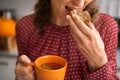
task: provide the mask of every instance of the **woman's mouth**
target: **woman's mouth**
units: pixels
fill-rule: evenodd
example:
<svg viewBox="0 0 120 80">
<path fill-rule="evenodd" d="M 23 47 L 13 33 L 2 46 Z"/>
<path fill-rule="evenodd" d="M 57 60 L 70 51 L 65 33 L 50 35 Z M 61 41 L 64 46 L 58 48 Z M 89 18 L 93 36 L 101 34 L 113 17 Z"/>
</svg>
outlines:
<svg viewBox="0 0 120 80">
<path fill-rule="evenodd" d="M 68 13 L 73 10 L 73 8 L 66 6 L 65 7 Z"/>
<path fill-rule="evenodd" d="M 66 10 L 67 10 L 67 14 L 68 14 L 72 11 L 76 10 L 77 11 L 81 11 L 80 8 L 74 8 L 67 6 L 65 6 Z"/>
</svg>

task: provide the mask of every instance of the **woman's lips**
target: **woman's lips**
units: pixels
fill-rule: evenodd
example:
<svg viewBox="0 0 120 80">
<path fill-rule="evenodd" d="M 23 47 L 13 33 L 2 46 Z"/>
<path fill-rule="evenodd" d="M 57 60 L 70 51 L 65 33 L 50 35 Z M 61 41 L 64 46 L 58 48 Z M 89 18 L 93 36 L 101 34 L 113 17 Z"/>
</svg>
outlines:
<svg viewBox="0 0 120 80">
<path fill-rule="evenodd" d="M 67 6 L 65 6 L 66 10 L 70 12 L 70 11 L 74 10 L 73 9 Z"/>
<path fill-rule="evenodd" d="M 65 6 L 68 16 L 72 10 L 73 12 L 73 9 L 67 6 Z"/>
<path fill-rule="evenodd" d="M 77 10 L 75 11 L 80 11 L 80 8 L 74 8 L 67 6 L 65 6 L 66 9 L 68 14 L 72 11 Z"/>
</svg>

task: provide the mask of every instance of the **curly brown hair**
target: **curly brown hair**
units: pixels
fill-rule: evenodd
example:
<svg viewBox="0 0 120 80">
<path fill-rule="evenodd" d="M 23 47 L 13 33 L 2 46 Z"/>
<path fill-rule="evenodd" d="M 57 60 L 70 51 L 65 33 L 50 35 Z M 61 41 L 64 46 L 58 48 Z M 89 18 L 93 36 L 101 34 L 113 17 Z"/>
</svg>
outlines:
<svg viewBox="0 0 120 80">
<path fill-rule="evenodd" d="M 38 0 L 38 1 L 35 5 L 34 10 L 35 14 L 33 15 L 35 15 L 34 22 L 35 27 L 41 31 L 44 31 L 45 24 L 48 22 L 49 23 L 51 15 L 51 7 L 50 0 Z M 98 8 L 96 4 L 96 0 L 93 0 L 92 2 L 85 7 L 84 11 L 86 11 L 86 10 L 90 13 L 92 20 L 93 24 L 96 20 L 96 17 L 98 16 L 96 16 L 98 12 Z"/>
</svg>

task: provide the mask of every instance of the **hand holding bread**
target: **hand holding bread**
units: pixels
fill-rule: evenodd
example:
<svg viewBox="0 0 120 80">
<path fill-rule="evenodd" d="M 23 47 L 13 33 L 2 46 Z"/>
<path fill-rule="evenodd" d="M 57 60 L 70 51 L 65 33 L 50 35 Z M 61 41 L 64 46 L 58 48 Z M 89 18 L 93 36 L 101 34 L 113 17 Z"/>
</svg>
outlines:
<svg viewBox="0 0 120 80">
<path fill-rule="evenodd" d="M 72 12 L 72 14 L 67 15 L 67 17 L 69 24 L 71 27 L 71 32 L 76 42 L 76 45 L 77 47 L 80 51 L 86 58 L 88 63 L 89 70 L 92 72 L 100 68 L 106 64 L 108 60 L 107 61 L 107 57 L 104 49 L 104 44 L 101 38 L 99 33 L 96 29 L 94 25 L 92 23 L 90 17 L 88 17 L 88 13 L 84 12 L 80 13 L 82 12 L 79 12 L 75 11 L 77 12 Z"/>
</svg>

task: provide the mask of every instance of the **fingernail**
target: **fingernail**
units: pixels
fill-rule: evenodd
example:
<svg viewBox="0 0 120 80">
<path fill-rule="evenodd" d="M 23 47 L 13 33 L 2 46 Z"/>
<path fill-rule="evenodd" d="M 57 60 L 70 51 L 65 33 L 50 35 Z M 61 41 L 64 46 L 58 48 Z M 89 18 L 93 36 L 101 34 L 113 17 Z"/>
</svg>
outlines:
<svg viewBox="0 0 120 80">
<path fill-rule="evenodd" d="M 70 18 L 70 15 L 66 15 L 66 18 Z"/>
<path fill-rule="evenodd" d="M 31 62 L 30 59 L 25 59 L 26 64 L 27 63 L 30 63 Z"/>
</svg>

